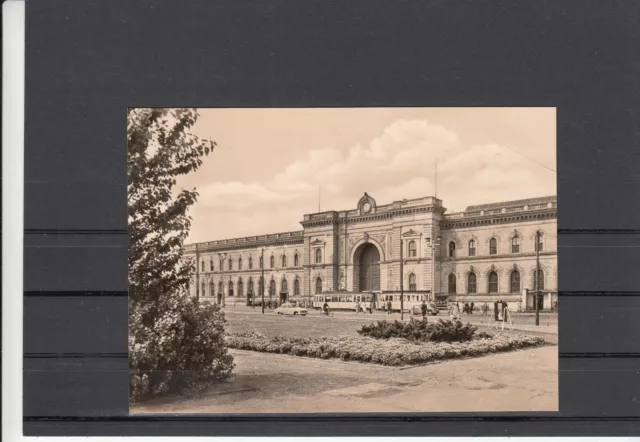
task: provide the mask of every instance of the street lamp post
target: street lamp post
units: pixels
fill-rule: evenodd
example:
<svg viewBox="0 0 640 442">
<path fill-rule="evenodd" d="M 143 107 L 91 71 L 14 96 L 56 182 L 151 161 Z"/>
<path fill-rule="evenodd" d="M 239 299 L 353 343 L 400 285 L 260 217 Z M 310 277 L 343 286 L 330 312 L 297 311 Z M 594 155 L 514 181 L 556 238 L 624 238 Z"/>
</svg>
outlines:
<svg viewBox="0 0 640 442">
<path fill-rule="evenodd" d="M 402 229 L 400 229 L 400 299 L 401 321 L 404 317 L 404 289 L 403 285 L 404 277 L 404 265 L 403 250 Z"/>
<path fill-rule="evenodd" d="M 261 251 L 261 287 L 262 307 L 262 314 L 264 314 L 265 310 L 265 305 L 264 292 L 265 288 L 264 271 L 264 248 L 262 248 Z"/>
<path fill-rule="evenodd" d="M 436 267 L 435 263 L 436 253 L 436 247 L 440 246 L 441 237 L 439 236 L 434 238 L 434 241 L 432 242 L 430 237 L 426 238 L 427 246 L 431 248 L 432 273 L 431 292 L 429 301 L 435 302 L 435 296 L 436 274 Z"/>
<path fill-rule="evenodd" d="M 222 273 L 221 279 L 223 284 L 222 285 L 222 291 L 221 296 L 222 306 L 223 308 L 226 304 L 224 293 L 225 284 L 224 281 L 224 263 L 226 259 L 227 255 L 227 253 L 218 253 L 220 264 L 220 270 Z"/>
<path fill-rule="evenodd" d="M 534 282 L 535 286 L 534 299 L 535 304 L 536 316 L 535 325 L 539 327 L 539 298 L 540 294 L 539 293 L 540 289 L 539 285 L 540 275 L 539 250 L 540 231 L 538 230 L 536 233 L 535 249 L 536 253 L 536 274 Z"/>
</svg>

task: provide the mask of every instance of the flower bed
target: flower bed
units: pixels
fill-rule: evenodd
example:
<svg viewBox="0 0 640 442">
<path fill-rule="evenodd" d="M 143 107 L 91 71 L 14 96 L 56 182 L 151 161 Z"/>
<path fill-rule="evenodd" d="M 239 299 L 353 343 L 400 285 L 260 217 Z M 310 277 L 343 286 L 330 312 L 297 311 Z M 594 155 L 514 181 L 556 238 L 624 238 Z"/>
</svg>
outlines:
<svg viewBox="0 0 640 442">
<path fill-rule="evenodd" d="M 412 365 L 434 361 L 476 356 L 544 345 L 544 339 L 530 336 L 499 334 L 491 335 L 465 342 L 457 342 L 453 343 L 441 342 L 415 343 L 401 338 L 393 338 L 385 340 L 362 337 L 289 338 L 283 337 L 270 338 L 258 333 L 238 334 L 227 336 L 226 341 L 229 348 L 262 352 L 294 355 L 326 359 L 338 358 L 344 361 L 353 361 L 391 366 Z"/>
<path fill-rule="evenodd" d="M 487 337 L 488 335 L 483 332 L 476 334 L 478 327 L 474 326 L 469 323 L 465 325 L 460 321 L 455 321 L 440 319 L 435 322 L 422 321 L 411 318 L 410 322 L 390 321 L 379 321 L 375 323 L 364 325 L 356 332 L 360 335 L 377 339 L 402 338 L 415 342 L 463 342 L 470 341 L 475 337 Z"/>
</svg>

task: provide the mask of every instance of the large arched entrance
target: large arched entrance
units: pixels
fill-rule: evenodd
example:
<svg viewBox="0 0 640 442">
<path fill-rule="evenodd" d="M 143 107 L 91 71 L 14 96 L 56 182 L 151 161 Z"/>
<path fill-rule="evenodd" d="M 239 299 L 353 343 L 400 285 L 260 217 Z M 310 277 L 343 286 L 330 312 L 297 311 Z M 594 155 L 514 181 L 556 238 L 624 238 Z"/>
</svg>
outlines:
<svg viewBox="0 0 640 442">
<path fill-rule="evenodd" d="M 368 291 L 380 291 L 380 254 L 376 246 L 370 243 L 362 245 L 356 254 L 356 264 L 355 281 L 357 284 L 357 291 L 363 292 Z"/>
</svg>

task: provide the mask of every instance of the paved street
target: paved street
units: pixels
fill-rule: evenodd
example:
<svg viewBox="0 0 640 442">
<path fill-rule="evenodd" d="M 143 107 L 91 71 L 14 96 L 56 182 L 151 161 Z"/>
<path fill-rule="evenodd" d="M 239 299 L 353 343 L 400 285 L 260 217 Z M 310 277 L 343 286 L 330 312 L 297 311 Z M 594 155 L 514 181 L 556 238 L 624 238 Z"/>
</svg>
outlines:
<svg viewBox="0 0 640 442">
<path fill-rule="evenodd" d="M 433 412 L 556 411 L 558 407 L 558 362 L 556 345 L 539 348 L 402 369 L 373 365 L 231 350 L 237 365 L 235 378 L 230 382 L 213 387 L 206 393 L 194 399 L 168 398 L 133 407 L 131 413 L 279 413 L 302 412 L 308 413 L 327 412 Z"/>
</svg>

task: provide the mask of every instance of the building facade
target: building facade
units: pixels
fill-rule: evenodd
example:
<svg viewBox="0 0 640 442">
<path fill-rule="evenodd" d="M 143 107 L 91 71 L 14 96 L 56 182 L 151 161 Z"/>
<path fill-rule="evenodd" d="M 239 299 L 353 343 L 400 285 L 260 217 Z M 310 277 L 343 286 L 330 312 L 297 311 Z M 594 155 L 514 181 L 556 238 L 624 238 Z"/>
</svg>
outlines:
<svg viewBox="0 0 640 442">
<path fill-rule="evenodd" d="M 526 310 L 535 309 L 533 292 L 537 278 L 541 294 L 540 307 L 548 310 L 557 303 L 557 201 L 555 196 L 472 206 L 459 213 L 446 214 L 441 200 L 433 197 L 404 200 L 378 206 L 374 198 L 365 193 L 352 210 L 324 212 L 304 215 L 299 231 L 204 242 L 185 246 L 185 254 L 197 262 L 197 270 L 190 288 L 191 295 L 224 305 L 250 302 L 262 299 L 261 278 L 264 273 L 264 299 L 309 301 L 317 294 L 374 292 L 389 295 L 405 294 L 416 299 L 480 303 L 501 300 L 509 303 L 511 309 Z M 539 250 L 536 254 L 536 236 Z M 537 257 L 540 271 L 537 275 Z"/>
</svg>

